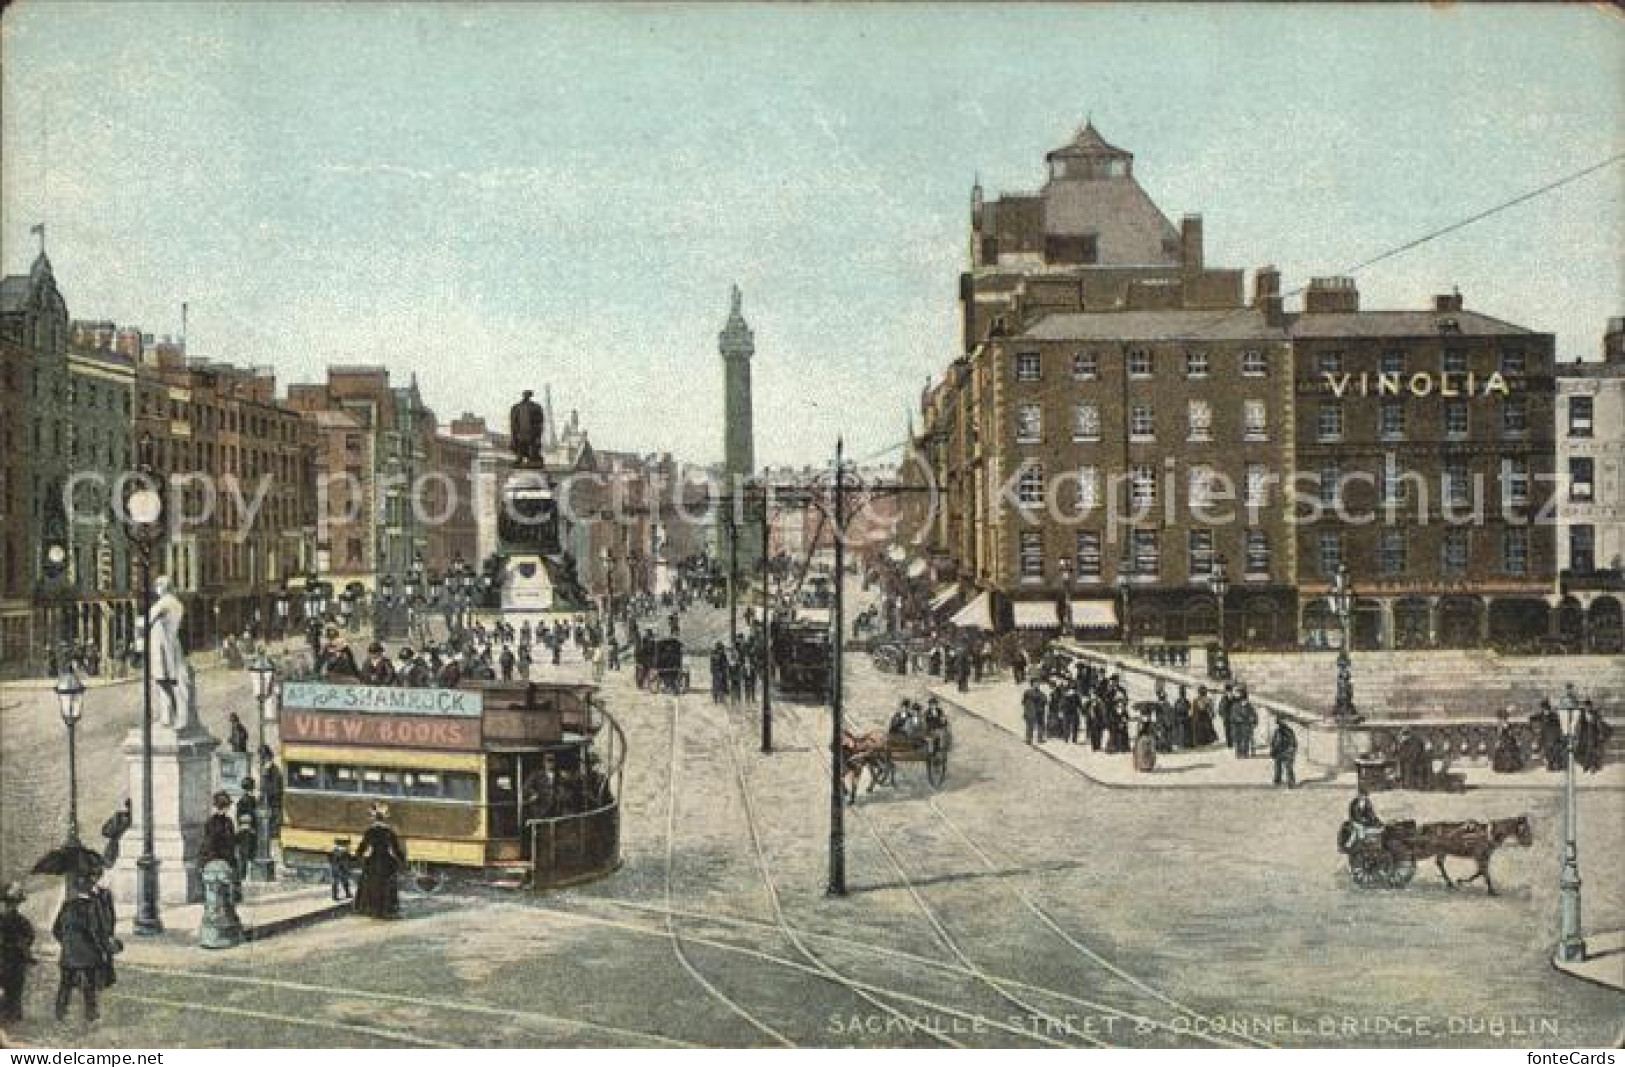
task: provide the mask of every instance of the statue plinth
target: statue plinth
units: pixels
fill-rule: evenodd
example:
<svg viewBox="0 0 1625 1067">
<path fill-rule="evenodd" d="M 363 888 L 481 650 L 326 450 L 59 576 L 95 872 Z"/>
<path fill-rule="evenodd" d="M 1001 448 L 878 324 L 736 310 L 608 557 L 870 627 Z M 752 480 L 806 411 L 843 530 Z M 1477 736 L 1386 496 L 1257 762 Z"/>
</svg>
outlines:
<svg viewBox="0 0 1625 1067">
<path fill-rule="evenodd" d="M 213 793 L 213 755 L 220 742 L 195 723 L 179 730 L 155 722 L 152 729 L 152 764 L 154 853 L 159 861 L 159 903 L 164 906 L 202 901 L 203 886 L 196 860 Z M 137 893 L 138 866 L 144 835 L 143 785 L 144 781 L 142 733 L 138 727 L 126 737 L 123 747 L 134 822 L 123 840 L 118 860 L 110 873 L 110 888 L 118 902 L 133 909 Z"/>
</svg>

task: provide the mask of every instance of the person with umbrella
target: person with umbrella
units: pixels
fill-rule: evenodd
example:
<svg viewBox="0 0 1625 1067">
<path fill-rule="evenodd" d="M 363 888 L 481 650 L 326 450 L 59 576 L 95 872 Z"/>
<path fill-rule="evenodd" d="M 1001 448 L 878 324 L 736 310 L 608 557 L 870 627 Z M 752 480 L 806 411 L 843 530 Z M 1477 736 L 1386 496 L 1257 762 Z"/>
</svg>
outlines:
<svg viewBox="0 0 1625 1067">
<path fill-rule="evenodd" d="M 93 893 L 94 881 L 80 876 L 73 880 L 73 888 L 55 918 L 52 931 L 60 946 L 59 967 L 59 984 L 55 1004 L 55 1017 L 60 1022 L 65 1021 L 73 992 L 77 988 L 82 992 L 84 1017 L 86 1023 L 95 1022 L 99 1016 L 97 993 L 110 973 L 114 949 L 110 935 L 105 926 L 102 908 Z"/>
<path fill-rule="evenodd" d="M 13 1023 L 21 1021 L 28 967 L 36 963 L 32 950 L 36 932 L 29 920 L 18 912 L 18 906 L 26 899 L 21 882 L 12 881 L 0 891 L 0 1023 Z"/>
</svg>

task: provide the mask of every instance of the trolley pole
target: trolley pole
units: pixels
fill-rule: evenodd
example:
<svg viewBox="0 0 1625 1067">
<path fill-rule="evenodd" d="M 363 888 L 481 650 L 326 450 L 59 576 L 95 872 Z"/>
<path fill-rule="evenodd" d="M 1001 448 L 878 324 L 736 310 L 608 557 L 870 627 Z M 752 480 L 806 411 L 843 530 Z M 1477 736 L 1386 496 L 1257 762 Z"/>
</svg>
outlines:
<svg viewBox="0 0 1625 1067">
<path fill-rule="evenodd" d="M 844 791 L 842 781 L 842 730 L 843 720 L 842 635 L 844 631 L 844 541 L 845 503 L 844 439 L 838 438 L 836 456 L 834 491 L 835 584 L 831 636 L 830 680 L 831 700 L 830 823 L 827 894 L 835 896 L 845 896 Z"/>
<path fill-rule="evenodd" d="M 738 641 L 737 606 L 738 562 L 738 530 L 737 521 L 733 509 L 738 500 L 734 494 L 728 498 L 728 512 L 726 516 L 728 559 L 727 591 L 729 611 L 730 648 L 737 648 Z"/>
<path fill-rule="evenodd" d="M 759 568 L 762 598 L 762 625 L 761 662 L 758 674 L 762 689 L 761 700 L 761 753 L 772 753 L 772 703 L 771 696 L 772 674 L 772 649 L 773 605 L 769 592 L 770 578 L 768 561 L 769 525 L 767 503 L 767 489 L 764 484 L 760 519 L 761 547 Z"/>
</svg>

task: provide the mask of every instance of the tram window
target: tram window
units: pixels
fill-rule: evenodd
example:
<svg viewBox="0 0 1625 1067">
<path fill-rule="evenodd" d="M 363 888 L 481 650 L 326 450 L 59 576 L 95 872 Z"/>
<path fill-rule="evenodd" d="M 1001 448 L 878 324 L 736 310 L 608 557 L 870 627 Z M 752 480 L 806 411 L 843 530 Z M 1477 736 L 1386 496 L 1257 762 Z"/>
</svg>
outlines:
<svg viewBox="0 0 1625 1067">
<path fill-rule="evenodd" d="M 355 769 L 347 767 L 326 767 L 325 772 L 323 786 L 326 790 L 338 792 L 358 792 L 360 785 Z"/>
<path fill-rule="evenodd" d="M 478 800 L 479 780 L 478 775 L 469 773 L 448 773 L 443 776 L 443 795 L 445 799 L 471 802 Z"/>
<path fill-rule="evenodd" d="M 291 776 L 295 787 L 304 788 L 317 788 L 319 784 L 319 767 L 313 764 L 298 763 L 291 767 Z"/>
<path fill-rule="evenodd" d="M 393 796 L 402 795 L 402 777 L 401 772 L 384 770 L 368 772 L 369 777 L 367 791 L 371 793 Z"/>
<path fill-rule="evenodd" d="M 403 776 L 405 788 L 407 795 L 422 797 L 437 797 L 441 795 L 441 775 L 434 772 L 408 772 Z"/>
</svg>

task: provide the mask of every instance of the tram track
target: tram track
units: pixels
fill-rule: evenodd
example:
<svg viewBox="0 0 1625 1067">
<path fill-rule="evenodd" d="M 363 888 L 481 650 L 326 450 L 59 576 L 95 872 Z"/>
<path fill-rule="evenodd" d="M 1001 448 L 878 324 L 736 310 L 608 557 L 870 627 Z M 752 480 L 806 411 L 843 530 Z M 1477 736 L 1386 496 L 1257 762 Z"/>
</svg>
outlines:
<svg viewBox="0 0 1625 1067">
<path fill-rule="evenodd" d="M 668 794 L 664 864 L 664 896 L 667 907 L 666 928 L 674 956 L 686 973 L 710 996 L 757 1030 L 787 1048 L 795 1048 L 796 1044 L 774 1027 L 760 1019 L 718 987 L 698 969 L 685 951 L 682 937 L 670 912 L 672 904 L 679 774 L 679 731 L 681 707 L 680 698 L 674 696 L 670 698 L 670 717 Z"/>
<path fill-rule="evenodd" d="M 173 981 L 197 981 L 211 989 L 191 1000 L 144 997 L 122 992 L 107 994 L 107 999 L 231 1015 L 341 1031 L 355 1032 L 430 1047 L 453 1047 L 401 1029 L 327 1019 L 310 1014 L 296 1016 L 219 1004 L 218 990 L 224 985 L 295 995 L 307 994 L 323 998 L 328 1006 L 336 1000 L 352 1000 L 453 1013 L 489 1019 L 499 1018 L 552 1031 L 583 1031 L 597 1033 L 635 1044 L 657 1043 L 673 1047 L 694 1048 L 704 1047 L 662 1034 L 526 1009 L 344 986 L 127 962 L 122 962 L 120 970 L 161 977 Z"/>
<path fill-rule="evenodd" d="M 929 904 L 893 849 L 865 814 L 854 807 L 851 811 L 863 825 L 887 859 L 918 910 L 932 929 L 937 939 L 973 978 L 1027 1014 L 1028 1018 L 1045 1024 L 1045 1028 L 1063 1034 L 1075 1035 L 1097 1047 L 1108 1047 L 1107 1043 L 1089 1034 L 1081 1033 L 1070 1023 L 1023 1000 L 1010 991 L 1010 986 L 987 974 L 960 946 Z M 808 748 L 827 776 L 830 772 L 833 754 L 825 754 L 816 743 Z M 1044 1033 L 1030 1032 L 1029 1037 L 1044 1044 L 1062 1048 L 1076 1047 L 1056 1040 Z M 792 719 L 785 717 L 799 747 L 803 743 Z"/>
</svg>

